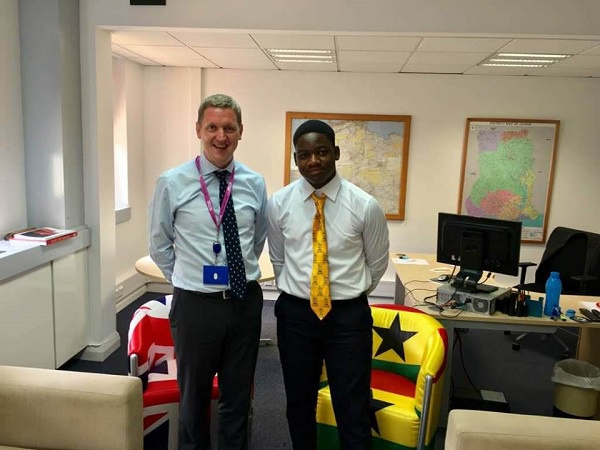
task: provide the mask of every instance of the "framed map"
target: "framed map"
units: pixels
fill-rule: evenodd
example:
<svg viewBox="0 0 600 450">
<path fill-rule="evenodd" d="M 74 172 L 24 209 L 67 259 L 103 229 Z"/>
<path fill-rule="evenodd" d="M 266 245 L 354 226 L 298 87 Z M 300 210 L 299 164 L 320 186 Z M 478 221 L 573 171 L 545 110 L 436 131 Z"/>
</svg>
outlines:
<svg viewBox="0 0 600 450">
<path fill-rule="evenodd" d="M 471 216 L 495 218 L 522 222 L 522 242 L 531 243 L 545 243 L 547 222 L 552 191 L 553 177 L 553 170 L 560 125 L 560 120 L 500 119 L 468 118 L 466 122 L 458 212 Z"/>
<path fill-rule="evenodd" d="M 286 153 L 284 179 L 285 185 L 301 177 L 293 158 L 294 149 L 292 140 L 295 130 L 306 120 L 317 119 L 328 123 L 336 132 L 336 145 L 340 147 L 340 158 L 336 163 L 336 171 L 344 178 L 353 183 L 377 199 L 384 211 L 388 220 L 403 220 L 405 215 L 405 206 L 408 156 L 411 116 L 401 115 L 380 115 L 286 112 Z"/>
</svg>

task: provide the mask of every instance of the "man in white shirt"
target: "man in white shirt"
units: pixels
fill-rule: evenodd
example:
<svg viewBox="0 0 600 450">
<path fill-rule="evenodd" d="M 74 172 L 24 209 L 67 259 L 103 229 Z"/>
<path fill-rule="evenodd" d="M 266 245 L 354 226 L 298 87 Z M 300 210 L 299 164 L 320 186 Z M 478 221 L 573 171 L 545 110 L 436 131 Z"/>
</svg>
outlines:
<svg viewBox="0 0 600 450">
<path fill-rule="evenodd" d="M 370 395 L 370 371 L 372 347 L 372 319 L 367 296 L 376 286 L 386 270 L 388 262 L 389 240 L 385 213 L 374 198 L 337 174 L 335 163 L 340 157 L 340 149 L 335 144 L 335 131 L 323 121 L 309 120 L 300 125 L 293 136 L 295 162 L 303 178 L 294 182 L 275 193 L 269 201 L 267 209 L 269 250 L 280 295 L 275 306 L 278 343 L 287 399 L 287 417 L 294 450 L 314 450 L 316 446 L 316 420 L 315 413 L 321 370 L 325 362 L 342 450 L 372 449 L 369 413 Z M 318 222 L 324 216 L 324 231 Z"/>
</svg>

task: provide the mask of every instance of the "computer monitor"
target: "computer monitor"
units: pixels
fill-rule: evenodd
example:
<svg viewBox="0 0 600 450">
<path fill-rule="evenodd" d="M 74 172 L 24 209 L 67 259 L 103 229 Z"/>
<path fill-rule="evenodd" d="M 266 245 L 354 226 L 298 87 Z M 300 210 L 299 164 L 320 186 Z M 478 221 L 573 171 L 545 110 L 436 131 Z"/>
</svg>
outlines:
<svg viewBox="0 0 600 450">
<path fill-rule="evenodd" d="M 493 292 L 497 287 L 478 283 L 485 271 L 518 276 L 520 252 L 521 230 L 521 222 L 461 215 L 439 212 L 438 219 L 437 262 L 460 265 L 459 273 L 451 280 L 452 286 L 462 291 L 477 292 Z"/>
</svg>

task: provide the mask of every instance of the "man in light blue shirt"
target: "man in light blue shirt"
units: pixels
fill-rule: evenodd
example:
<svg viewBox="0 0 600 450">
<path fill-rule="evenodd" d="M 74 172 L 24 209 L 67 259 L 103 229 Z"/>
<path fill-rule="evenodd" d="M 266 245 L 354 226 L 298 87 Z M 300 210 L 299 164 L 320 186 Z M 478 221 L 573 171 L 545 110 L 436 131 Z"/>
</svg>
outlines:
<svg viewBox="0 0 600 450">
<path fill-rule="evenodd" d="M 298 127 L 292 139 L 295 147 L 294 159 L 303 177 L 280 190 L 270 198 L 267 210 L 269 251 L 280 295 L 275 306 L 278 342 L 287 399 L 287 417 L 294 450 L 316 450 L 316 425 L 315 412 L 322 365 L 325 361 L 339 437 L 341 450 L 371 450 L 370 411 L 370 374 L 372 343 L 372 319 L 367 296 L 376 286 L 386 270 L 388 262 L 389 241 L 386 217 L 381 207 L 374 198 L 337 174 L 335 164 L 341 152 L 335 144 L 335 132 L 323 121 L 309 120 Z M 312 196 L 325 197 L 324 212 L 328 270 L 325 274 L 329 287 L 329 295 L 324 295 L 327 305 L 324 317 L 317 301 L 312 300 L 311 279 L 317 278 L 324 270 L 312 264 L 319 259 L 317 253 L 318 241 L 313 245 L 313 228 L 317 199 Z"/>
<path fill-rule="evenodd" d="M 248 420 L 253 380 L 260 337 L 263 295 L 257 280 L 261 277 L 258 260 L 266 239 L 266 187 L 263 177 L 246 166 L 234 160 L 233 156 L 243 132 L 241 109 L 235 100 L 223 94 L 216 94 L 205 99 L 199 107 L 196 131 L 204 150 L 196 159 L 164 172 L 158 179 L 150 210 L 150 255 L 174 288 L 170 320 L 176 355 L 180 394 L 179 449 L 210 449 L 209 414 L 213 376 L 219 372 L 219 449 L 248 449 Z M 243 281 L 236 286 L 236 276 Z"/>
</svg>

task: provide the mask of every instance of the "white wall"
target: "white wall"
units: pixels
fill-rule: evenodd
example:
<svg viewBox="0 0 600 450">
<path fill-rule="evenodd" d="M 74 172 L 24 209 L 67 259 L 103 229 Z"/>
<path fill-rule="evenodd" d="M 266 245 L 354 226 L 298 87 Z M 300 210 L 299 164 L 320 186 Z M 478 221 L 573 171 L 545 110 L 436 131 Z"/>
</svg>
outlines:
<svg viewBox="0 0 600 450">
<path fill-rule="evenodd" d="M 197 110 L 200 103 L 201 70 L 188 68 L 147 67 L 143 69 L 144 75 L 144 110 L 143 121 L 145 145 L 160 149 L 160 151 L 151 153 L 151 157 L 145 152 L 144 164 L 145 168 L 145 193 L 151 195 L 154 190 L 156 179 L 166 168 L 173 167 L 196 156 L 200 150 L 200 143 L 196 136 L 195 125 L 197 118 Z"/>
<path fill-rule="evenodd" d="M 117 64 L 124 64 L 127 120 L 129 201 L 131 212 L 131 219 L 116 226 L 116 284 L 128 283 L 135 288 L 139 280 L 132 281 L 132 277 L 138 278 L 134 266 L 137 259 L 148 254 L 147 237 L 147 219 L 148 205 L 158 176 L 163 171 L 190 159 L 200 151 L 200 143 L 196 136 L 194 126 L 200 101 L 201 69 L 149 67 L 145 67 L 119 59 Z M 148 145 L 158 150 L 151 155 L 145 153 L 144 148 Z"/>
<path fill-rule="evenodd" d="M 243 110 L 244 135 L 235 157 L 264 174 L 270 195 L 283 185 L 286 111 L 387 114 L 406 114 L 412 116 L 405 221 L 389 221 L 392 250 L 434 253 L 438 211 L 455 212 L 457 208 L 465 121 L 467 117 L 495 117 L 561 120 L 553 193 L 548 222 L 548 232 L 558 225 L 600 232 L 600 211 L 596 197 L 600 189 L 600 178 L 597 174 L 600 166 L 600 130 L 597 126 L 600 110 L 600 79 L 463 76 L 403 74 L 361 74 L 217 70 L 203 70 L 201 90 L 204 96 L 219 92 L 228 93 L 238 100 Z M 185 95 L 198 95 L 186 82 L 177 84 L 182 69 L 145 69 L 145 97 L 154 96 L 152 107 L 145 105 L 144 121 L 151 124 L 162 123 L 167 135 L 169 126 L 187 135 L 193 132 L 193 123 L 185 123 L 188 104 Z M 154 162 L 154 171 L 191 158 L 190 147 L 149 138 L 145 143 L 145 160 Z M 522 247 L 522 260 L 539 261 L 544 245 L 529 244 Z M 391 281 L 394 273 L 390 268 L 383 280 Z M 173 97 L 182 105 L 174 112 Z"/>
<path fill-rule="evenodd" d="M 0 81 L 0 136 L 0 193 L 2 193 L 2 205 L 0 209 L 0 237 L 10 231 L 27 227 L 27 221 L 25 187 L 25 163 L 21 95 L 20 60 L 18 20 L 18 6 L 16 0 L 5 0 L 0 5 Z"/>
</svg>

